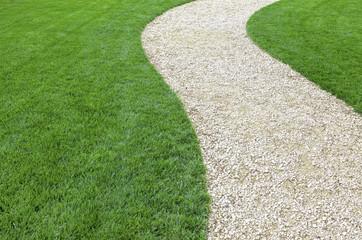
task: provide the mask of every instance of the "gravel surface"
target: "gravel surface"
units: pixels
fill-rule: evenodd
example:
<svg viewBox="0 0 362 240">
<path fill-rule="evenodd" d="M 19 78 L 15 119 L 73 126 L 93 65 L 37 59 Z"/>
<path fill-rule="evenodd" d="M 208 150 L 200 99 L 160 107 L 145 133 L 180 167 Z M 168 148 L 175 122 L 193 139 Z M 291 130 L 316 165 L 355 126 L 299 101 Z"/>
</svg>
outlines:
<svg viewBox="0 0 362 240">
<path fill-rule="evenodd" d="M 275 0 L 200 0 L 170 10 L 149 24 L 142 35 L 143 46 L 150 60 L 183 102 L 197 132 L 207 171 L 208 189 L 212 199 L 208 233 L 209 239 L 362 239 L 362 118 L 343 102 L 323 91 L 287 66 L 274 59 L 260 49 L 248 38 L 245 28 L 247 19 L 257 10 Z"/>
</svg>

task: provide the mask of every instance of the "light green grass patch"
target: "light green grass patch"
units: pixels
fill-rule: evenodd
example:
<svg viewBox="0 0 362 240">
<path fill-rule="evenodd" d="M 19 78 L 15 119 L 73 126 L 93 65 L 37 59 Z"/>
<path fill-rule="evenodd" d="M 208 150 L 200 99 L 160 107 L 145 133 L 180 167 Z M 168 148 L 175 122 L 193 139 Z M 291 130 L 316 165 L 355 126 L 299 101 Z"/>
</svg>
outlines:
<svg viewBox="0 0 362 240">
<path fill-rule="evenodd" d="M 158 15 L 170 8 L 186 2 L 188 0 L 121 0 L 56 0 L 52 1 L 40 0 L 18 1 L 0 0 L 0 207 L 0 239 L 204 239 L 206 235 L 209 196 L 206 191 L 205 172 L 196 135 L 180 101 L 149 62 L 142 49 L 140 35 L 145 25 Z"/>
<path fill-rule="evenodd" d="M 274 57 L 289 65 L 294 69 L 324 89 L 330 92 L 350 105 L 358 112 L 362 114 L 362 46 L 361 42 L 362 36 L 362 25 L 361 2 L 357 0 L 282 0 L 257 11 L 249 20 L 247 26 L 248 33 L 255 42 Z"/>
</svg>

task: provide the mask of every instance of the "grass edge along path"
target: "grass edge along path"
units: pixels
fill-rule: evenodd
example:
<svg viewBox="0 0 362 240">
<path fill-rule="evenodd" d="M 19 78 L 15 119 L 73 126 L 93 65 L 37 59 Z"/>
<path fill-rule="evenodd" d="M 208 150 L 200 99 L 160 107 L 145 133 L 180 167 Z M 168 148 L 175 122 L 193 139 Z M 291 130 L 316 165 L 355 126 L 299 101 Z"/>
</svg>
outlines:
<svg viewBox="0 0 362 240">
<path fill-rule="evenodd" d="M 295 70 L 324 89 L 341 99 L 354 108 L 358 113 L 362 114 L 362 70 L 361 66 L 362 58 L 362 46 L 360 42 L 362 35 L 362 28 L 360 24 L 362 16 L 358 0 L 337 1 L 313 0 L 300 1 L 296 0 L 282 0 L 258 10 L 247 22 L 247 33 L 255 43 L 275 58 L 289 65 Z"/>
<path fill-rule="evenodd" d="M 190 1 L 186 0 L 119 1 L 113 0 L 92 1 L 86 0 L 49 1 L 41 0 L 17 1 L 0 0 L 0 135 L 0 239 L 206 239 L 206 234 L 209 197 L 206 190 L 205 170 L 195 132 L 180 101 L 149 62 L 143 51 L 140 36 L 143 29 L 153 18 L 171 8 Z"/>
</svg>

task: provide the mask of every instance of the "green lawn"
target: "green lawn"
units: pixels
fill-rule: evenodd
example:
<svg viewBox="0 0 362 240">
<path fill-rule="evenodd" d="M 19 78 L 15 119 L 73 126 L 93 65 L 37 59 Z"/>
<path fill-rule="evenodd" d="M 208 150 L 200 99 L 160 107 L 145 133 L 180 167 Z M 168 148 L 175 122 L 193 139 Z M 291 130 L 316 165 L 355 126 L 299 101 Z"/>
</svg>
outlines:
<svg viewBox="0 0 362 240">
<path fill-rule="evenodd" d="M 202 239 L 206 237 L 208 206 L 210 200 L 206 190 L 203 162 L 195 133 L 180 101 L 149 62 L 142 49 L 140 35 L 146 24 L 166 10 L 189 0 L 12 0 L 0 0 L 0 214 L 0 239 Z"/>
<path fill-rule="evenodd" d="M 310 80 L 316 83 L 323 89 L 327 90 L 353 107 L 358 112 L 362 114 L 362 24 L 361 0 L 282 0 L 260 10 L 249 19 L 247 26 L 248 34 L 259 46 L 276 58 L 287 64 Z"/>
</svg>

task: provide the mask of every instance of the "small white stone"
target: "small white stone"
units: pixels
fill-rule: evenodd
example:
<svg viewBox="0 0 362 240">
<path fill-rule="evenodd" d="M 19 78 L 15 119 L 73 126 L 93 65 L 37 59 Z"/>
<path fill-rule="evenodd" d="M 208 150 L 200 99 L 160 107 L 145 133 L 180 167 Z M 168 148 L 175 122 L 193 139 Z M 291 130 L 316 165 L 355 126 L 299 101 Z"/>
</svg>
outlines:
<svg viewBox="0 0 362 240">
<path fill-rule="evenodd" d="M 324 239 L 358 239 L 360 218 L 356 209 L 360 209 L 361 196 L 350 192 L 360 189 L 361 178 L 360 169 L 362 142 L 362 118 L 339 100 L 319 88 L 286 65 L 276 60 L 260 49 L 246 35 L 246 22 L 254 12 L 277 0 L 199 0 L 169 10 L 148 25 L 142 35 L 143 47 L 151 62 L 181 99 L 199 137 L 204 162 L 206 166 L 208 191 L 211 197 L 208 235 L 209 239 L 258 239 L 259 230 L 268 231 L 268 239 L 306 239 L 322 234 Z M 329 231 L 320 231 L 326 224 Z"/>
</svg>

